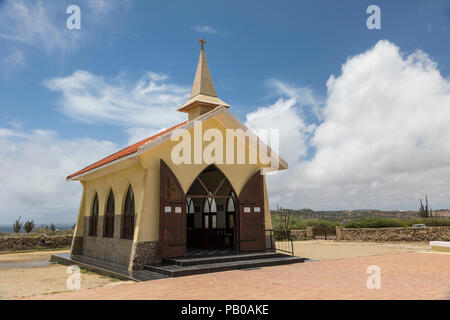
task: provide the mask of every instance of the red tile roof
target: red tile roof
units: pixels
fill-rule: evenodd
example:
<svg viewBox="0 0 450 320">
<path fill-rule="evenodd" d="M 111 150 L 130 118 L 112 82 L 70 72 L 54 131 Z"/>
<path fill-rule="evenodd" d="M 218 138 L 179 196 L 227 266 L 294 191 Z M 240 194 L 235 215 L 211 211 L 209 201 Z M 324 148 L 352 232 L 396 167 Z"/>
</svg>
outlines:
<svg viewBox="0 0 450 320">
<path fill-rule="evenodd" d="M 101 160 L 96 162 L 77 172 L 71 175 L 66 178 L 68 180 L 83 173 L 84 173 L 116 160 L 134 153 L 137 152 L 138 148 L 146 143 L 155 139 L 185 124 L 188 121 L 186 121 L 179 124 L 157 134 L 145 139 L 140 141 L 121 150 Z"/>
</svg>

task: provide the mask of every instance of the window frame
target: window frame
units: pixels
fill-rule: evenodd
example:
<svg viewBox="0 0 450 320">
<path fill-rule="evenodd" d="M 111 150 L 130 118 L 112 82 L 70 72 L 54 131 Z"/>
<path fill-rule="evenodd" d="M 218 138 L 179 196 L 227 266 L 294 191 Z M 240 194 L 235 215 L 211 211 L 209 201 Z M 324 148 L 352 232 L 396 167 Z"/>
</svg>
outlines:
<svg viewBox="0 0 450 320">
<path fill-rule="evenodd" d="M 98 196 L 97 192 L 96 192 L 92 202 L 91 213 L 89 221 L 89 236 L 91 236 L 96 237 L 97 235 L 98 219 L 99 213 L 99 205 Z"/>
<path fill-rule="evenodd" d="M 105 209 L 104 222 L 104 228 L 103 237 L 109 238 L 113 238 L 114 237 L 114 233 L 115 203 L 115 199 L 114 194 L 112 188 L 108 194 L 108 196 Z"/>
<path fill-rule="evenodd" d="M 121 238 L 124 239 L 132 240 L 134 236 L 135 222 L 135 215 L 136 217 L 135 208 L 135 198 L 133 190 L 131 184 L 127 190 L 125 198 L 123 211 L 121 233 Z"/>
</svg>

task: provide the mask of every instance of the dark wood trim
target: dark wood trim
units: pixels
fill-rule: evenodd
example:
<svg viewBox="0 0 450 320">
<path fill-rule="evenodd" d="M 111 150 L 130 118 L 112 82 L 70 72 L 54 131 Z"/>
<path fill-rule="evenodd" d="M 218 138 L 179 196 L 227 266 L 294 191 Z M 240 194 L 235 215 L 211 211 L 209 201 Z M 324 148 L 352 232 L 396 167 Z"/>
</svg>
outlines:
<svg viewBox="0 0 450 320">
<path fill-rule="evenodd" d="M 230 198 L 230 196 L 223 196 L 219 195 L 215 196 L 211 195 L 189 195 L 186 197 L 189 197 L 193 199 L 197 199 L 210 198 Z"/>
<path fill-rule="evenodd" d="M 227 179 L 225 176 L 224 178 L 220 183 L 216 189 L 213 193 L 213 196 L 216 196 L 217 193 L 220 189 L 224 183 Z"/>
<path fill-rule="evenodd" d="M 210 193 L 206 186 L 200 178 L 198 175 L 197 179 L 203 188 L 207 195 L 210 195 Z"/>
<path fill-rule="evenodd" d="M 261 251 L 265 250 L 265 234 L 264 195 L 264 177 L 262 176 L 260 171 L 257 171 L 246 183 L 239 196 L 239 216 L 240 224 L 239 237 L 240 251 Z M 254 210 L 258 207 L 259 211 Z M 250 211 L 246 212 L 247 207 Z"/>
<path fill-rule="evenodd" d="M 186 234 L 187 228 L 186 219 L 186 197 L 182 188 L 177 178 L 168 165 L 161 159 L 160 162 L 160 211 L 159 215 L 160 219 L 159 228 L 159 236 L 160 254 L 161 258 L 167 258 L 184 256 L 186 252 Z M 166 212 L 166 207 L 169 207 L 170 210 Z M 175 211 L 180 207 L 180 212 Z"/>
</svg>

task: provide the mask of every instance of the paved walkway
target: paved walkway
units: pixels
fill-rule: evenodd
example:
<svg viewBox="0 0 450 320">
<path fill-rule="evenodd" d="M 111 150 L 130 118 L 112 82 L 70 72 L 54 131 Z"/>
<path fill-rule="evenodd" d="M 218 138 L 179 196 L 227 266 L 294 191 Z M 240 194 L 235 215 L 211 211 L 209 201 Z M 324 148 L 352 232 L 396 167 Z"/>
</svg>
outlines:
<svg viewBox="0 0 450 320">
<path fill-rule="evenodd" d="M 269 267 L 253 270 L 241 270 L 157 280 L 147 282 L 126 284 L 37 297 L 32 297 L 38 299 L 222 299 L 410 299 L 450 299 L 450 254 L 426 253 L 401 253 L 376 256 L 341 259 L 303 263 L 284 266 Z M 378 265 L 381 269 L 381 290 L 367 289 L 366 282 L 369 275 L 366 271 L 369 265 Z"/>
</svg>

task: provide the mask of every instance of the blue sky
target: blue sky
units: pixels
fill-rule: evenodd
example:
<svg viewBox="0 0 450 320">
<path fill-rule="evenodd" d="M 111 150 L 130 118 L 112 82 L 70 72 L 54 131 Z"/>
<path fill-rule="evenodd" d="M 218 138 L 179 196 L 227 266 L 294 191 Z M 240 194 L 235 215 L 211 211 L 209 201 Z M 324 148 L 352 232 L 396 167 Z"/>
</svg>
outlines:
<svg viewBox="0 0 450 320">
<path fill-rule="evenodd" d="M 429 66 L 417 71 L 425 72 L 431 68 L 440 75 L 437 81 L 447 86 L 450 72 L 450 1 L 360 1 L 132 1 L 16 1 L 0 0 L 0 131 L 0 144 L 9 146 L 3 152 L 4 166 L 0 188 L 13 202 L 6 213 L 0 210 L 0 223 L 9 223 L 18 213 L 43 222 L 72 222 L 75 216 L 80 187 L 60 184 L 66 175 L 133 141 L 178 122 L 184 116 L 169 112 L 165 118 L 161 110 L 174 110 L 184 101 L 192 83 L 199 52 L 198 39 L 203 36 L 207 39 L 206 52 L 218 96 L 232 106 L 231 111 L 247 124 L 264 125 L 260 111 L 282 109 L 293 113 L 296 122 L 286 124 L 298 133 L 285 138 L 302 141 L 296 148 L 300 152 L 288 155 L 292 170 L 301 176 L 305 165 L 313 165 L 319 148 L 326 151 L 325 143 L 320 138 L 326 128 L 317 129 L 325 122 L 332 123 L 333 97 L 327 84 L 332 75 L 346 83 L 342 67 L 353 57 L 374 53 L 390 62 L 398 50 L 399 61 L 406 61 L 409 55 L 420 52 L 427 56 L 419 61 Z M 363 207 L 405 209 L 415 208 L 418 194 L 431 191 L 429 187 L 412 189 L 401 187 L 413 183 L 400 177 L 380 184 L 401 191 L 385 193 L 372 190 L 375 178 L 388 172 L 403 155 L 398 155 L 379 172 L 372 168 L 366 182 L 355 183 L 344 177 L 306 189 L 293 181 L 286 195 L 276 187 L 285 176 L 274 178 L 272 204 L 284 203 L 292 207 L 310 207 L 317 209 L 359 208 Z M 66 9 L 71 3 L 81 7 L 81 30 L 66 30 Z M 366 27 L 367 7 L 376 3 L 381 9 L 381 30 L 370 30 Z M 39 161 L 16 154 L 17 161 L 7 163 L 8 155 L 20 149 L 32 151 L 37 147 L 42 155 Z M 434 185 L 427 172 L 436 168 L 418 165 L 410 170 L 422 174 L 425 180 L 414 181 L 419 185 Z M 436 205 L 440 207 L 450 206 L 445 188 L 435 192 Z M 49 190 L 65 191 L 64 203 L 56 203 L 59 196 L 50 196 L 42 189 L 47 182 Z M 321 188 L 331 184 L 349 186 L 345 194 L 334 191 L 324 192 Z M 138 91 L 140 85 L 156 85 L 157 92 L 144 97 Z M 58 151 L 67 161 L 53 170 L 48 164 L 57 159 Z M 19 186 L 7 178 L 12 169 L 19 173 Z M 442 94 L 442 109 L 436 110 L 446 114 L 447 92 L 445 87 Z M 402 110 L 399 101 L 391 100 L 390 110 Z M 151 104 L 149 113 L 139 119 L 147 102 Z M 34 179 L 28 188 L 20 189 L 31 175 Z M 119 110 L 111 111 L 111 100 L 121 106 Z M 389 45 L 374 47 L 381 40 L 387 40 Z M 436 146 L 432 154 L 446 153 Z M 430 131 L 435 127 L 431 118 L 428 123 Z M 47 153 L 53 153 L 56 158 L 44 158 Z M 411 137 L 403 131 L 397 136 Z M 387 74 L 371 75 L 382 79 Z M 87 110 L 80 109 L 78 103 L 85 105 Z M 284 126 L 284 119 L 279 119 L 280 127 Z M 310 181 L 321 181 L 317 176 Z M 371 192 L 371 197 L 360 196 Z M 81 91 L 82 101 L 77 101 Z M 343 168 L 333 168 L 337 173 Z"/>
</svg>

